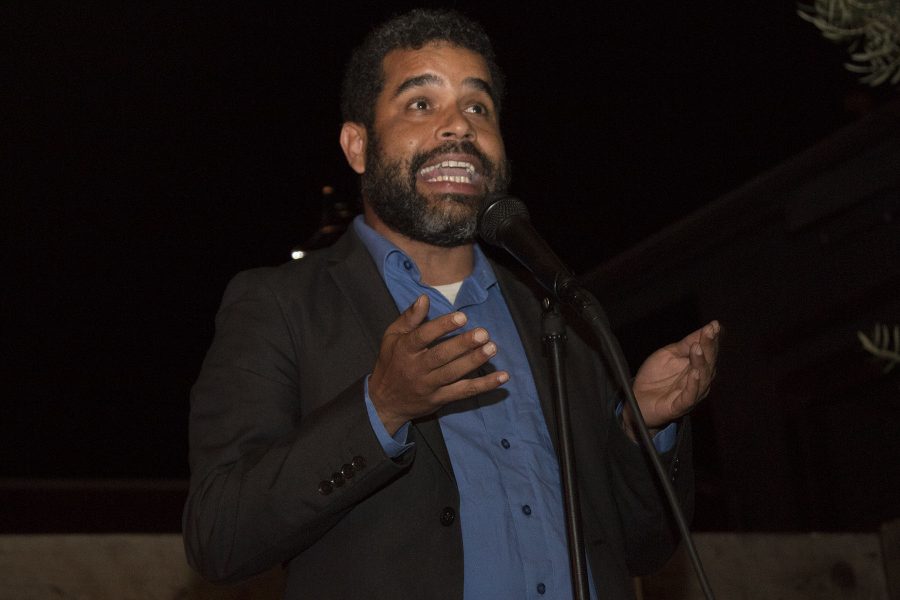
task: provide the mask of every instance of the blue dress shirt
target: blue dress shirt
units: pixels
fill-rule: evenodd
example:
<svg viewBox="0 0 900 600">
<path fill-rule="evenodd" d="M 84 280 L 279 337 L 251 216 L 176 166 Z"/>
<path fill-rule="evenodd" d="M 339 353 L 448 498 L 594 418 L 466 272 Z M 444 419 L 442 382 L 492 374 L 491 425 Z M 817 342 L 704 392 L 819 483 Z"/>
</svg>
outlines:
<svg viewBox="0 0 900 600">
<path fill-rule="evenodd" d="M 352 225 L 372 256 L 400 312 L 406 309 L 423 293 L 430 299 L 429 320 L 456 310 L 466 314 L 468 321 L 461 331 L 484 327 L 499 349 L 488 365 L 511 375 L 497 401 L 482 403 L 479 398 L 452 403 L 437 413 L 460 496 L 460 519 L 464 556 L 464 599 L 504 600 L 572 598 L 559 468 L 525 352 L 491 266 L 476 244 L 473 273 L 463 281 L 453 305 L 439 291 L 421 283 L 420 274 L 412 259 L 364 223 L 360 215 Z M 377 415 L 366 388 L 366 402 L 374 432 L 389 456 L 398 456 L 412 445 L 406 443 L 408 423 L 390 437 Z M 672 446 L 675 428 L 668 428 L 654 440 L 658 447 Z M 594 582 L 590 581 L 591 597 L 596 598 Z"/>
</svg>

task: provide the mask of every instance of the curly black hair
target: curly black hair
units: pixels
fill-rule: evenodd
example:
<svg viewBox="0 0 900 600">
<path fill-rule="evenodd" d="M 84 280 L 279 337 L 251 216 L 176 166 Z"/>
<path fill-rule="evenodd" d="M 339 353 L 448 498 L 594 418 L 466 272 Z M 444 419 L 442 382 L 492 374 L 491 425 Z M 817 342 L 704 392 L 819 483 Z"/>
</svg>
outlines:
<svg viewBox="0 0 900 600">
<path fill-rule="evenodd" d="M 419 49 L 431 42 L 444 41 L 479 54 L 484 58 L 491 76 L 494 99 L 498 114 L 504 91 L 504 77 L 496 61 L 490 40 L 481 25 L 453 10 L 416 9 L 392 19 L 372 30 L 353 53 L 345 71 L 341 92 L 341 108 L 343 120 L 362 124 L 371 132 L 374 122 L 374 109 L 376 101 L 384 85 L 383 59 L 391 51 L 397 49 Z"/>
</svg>

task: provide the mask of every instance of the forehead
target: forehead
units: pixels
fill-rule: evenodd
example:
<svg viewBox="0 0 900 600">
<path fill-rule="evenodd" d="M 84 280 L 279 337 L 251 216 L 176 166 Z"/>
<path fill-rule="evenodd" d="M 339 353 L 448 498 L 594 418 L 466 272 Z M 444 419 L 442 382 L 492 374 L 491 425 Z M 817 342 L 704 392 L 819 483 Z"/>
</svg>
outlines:
<svg viewBox="0 0 900 600">
<path fill-rule="evenodd" d="M 382 91 L 392 94 L 406 79 L 430 73 L 437 75 L 449 85 L 458 85 L 468 79 L 479 79 L 491 84 L 489 70 L 483 57 L 476 52 L 445 42 L 432 42 L 418 49 L 394 49 L 386 55 L 383 61 L 384 87 Z"/>
</svg>

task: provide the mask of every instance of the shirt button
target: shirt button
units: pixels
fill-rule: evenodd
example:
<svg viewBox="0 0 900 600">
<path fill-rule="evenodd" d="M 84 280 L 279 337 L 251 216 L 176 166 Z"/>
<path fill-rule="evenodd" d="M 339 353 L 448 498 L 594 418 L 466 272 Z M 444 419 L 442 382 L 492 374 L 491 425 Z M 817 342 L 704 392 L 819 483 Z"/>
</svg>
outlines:
<svg viewBox="0 0 900 600">
<path fill-rule="evenodd" d="M 412 267 L 412 263 L 408 260 L 404 260 L 403 263 L 403 265 L 406 270 L 410 270 Z"/>
<path fill-rule="evenodd" d="M 505 439 L 505 438 L 501 440 L 501 446 L 505 449 L 509 449 L 511 444 L 510 443 L 507 439 Z"/>
<path fill-rule="evenodd" d="M 530 516 L 532 513 L 532 509 L 529 504 L 528 506 L 527 504 L 522 506 L 522 511 L 526 516 Z"/>
<path fill-rule="evenodd" d="M 456 518 L 456 514 L 455 510 L 451 507 L 445 507 L 441 512 L 440 521 L 443 526 L 449 526 L 454 523 Z"/>
<path fill-rule="evenodd" d="M 536 587 L 538 594 L 542 595 L 546 592 L 546 588 L 545 584 L 542 583 L 538 583 Z"/>
</svg>

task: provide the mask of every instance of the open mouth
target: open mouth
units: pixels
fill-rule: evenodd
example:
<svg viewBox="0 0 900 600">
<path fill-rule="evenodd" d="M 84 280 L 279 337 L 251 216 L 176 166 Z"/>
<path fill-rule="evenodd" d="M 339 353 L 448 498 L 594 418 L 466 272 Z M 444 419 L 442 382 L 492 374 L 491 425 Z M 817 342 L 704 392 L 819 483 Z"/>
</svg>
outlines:
<svg viewBox="0 0 900 600">
<path fill-rule="evenodd" d="M 428 183 L 437 183 L 444 182 L 473 184 L 477 176 L 476 166 L 472 162 L 461 160 L 444 160 L 437 163 L 423 167 L 418 174 L 419 178 Z"/>
</svg>

